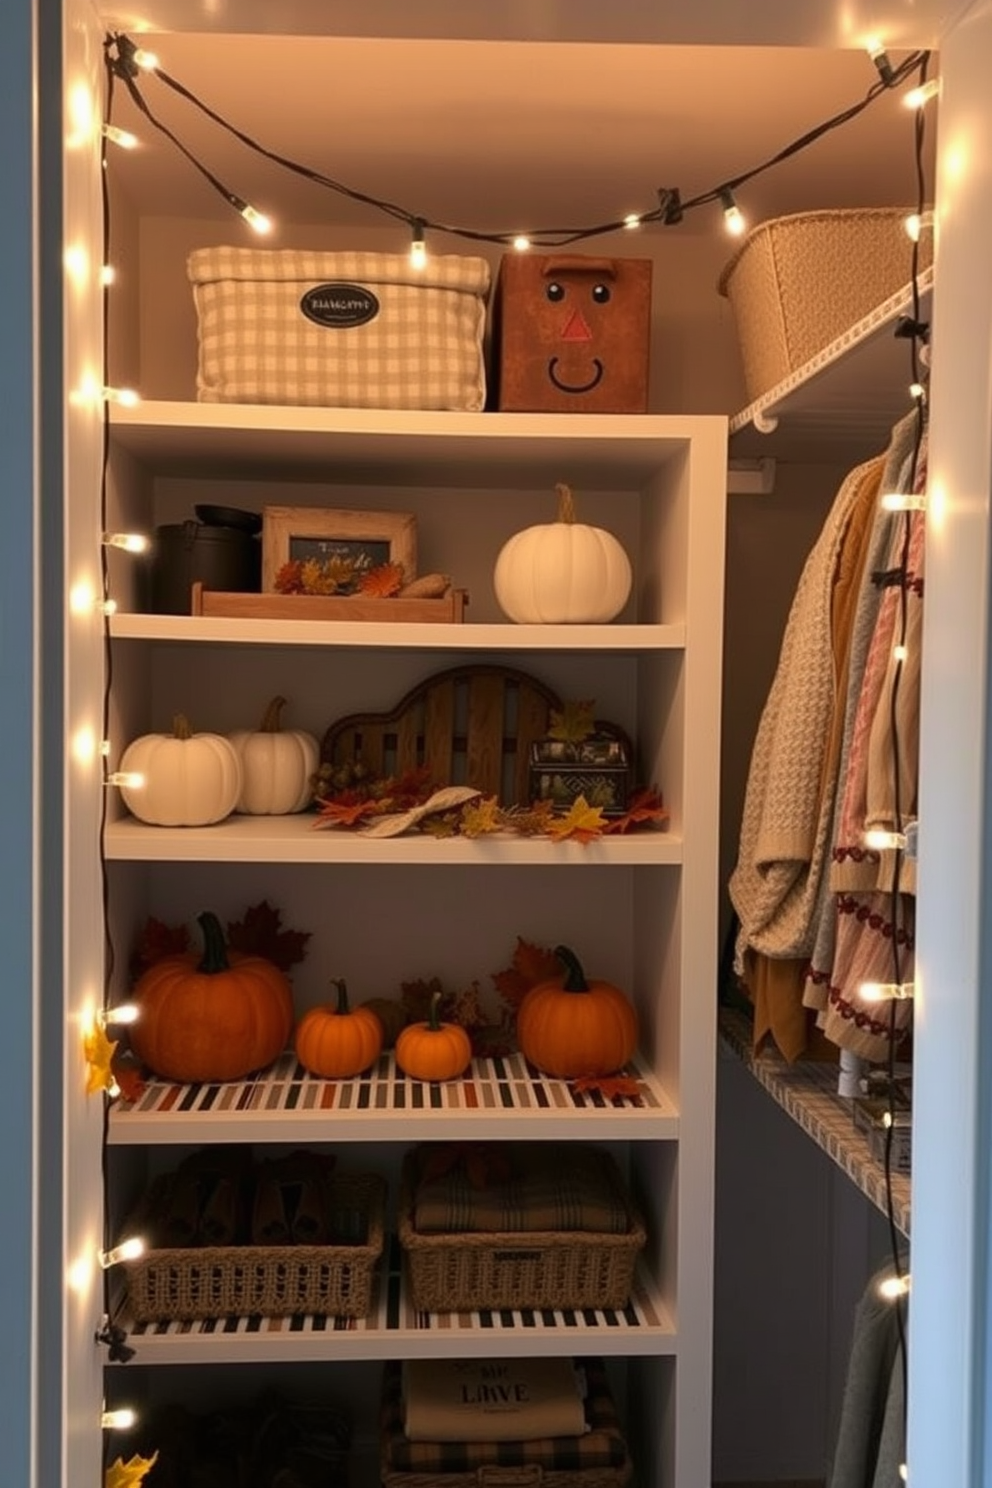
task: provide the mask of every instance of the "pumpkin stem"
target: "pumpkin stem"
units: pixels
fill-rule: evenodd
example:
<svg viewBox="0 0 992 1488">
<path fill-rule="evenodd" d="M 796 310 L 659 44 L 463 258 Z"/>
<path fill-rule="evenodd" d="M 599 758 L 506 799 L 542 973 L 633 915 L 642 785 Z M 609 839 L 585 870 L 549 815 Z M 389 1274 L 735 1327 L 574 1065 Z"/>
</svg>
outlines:
<svg viewBox="0 0 992 1488">
<path fill-rule="evenodd" d="M 180 713 L 173 716 L 173 734 L 176 739 L 187 740 L 191 738 L 193 733 L 191 726 L 187 718 L 184 714 Z"/>
<path fill-rule="evenodd" d="M 345 979 L 331 979 L 331 986 L 337 989 L 337 1004 L 336 1011 L 338 1015 L 346 1015 L 350 1011 L 349 1006 L 347 988 Z"/>
<path fill-rule="evenodd" d="M 200 914 L 197 921 L 202 930 L 204 943 L 203 956 L 197 970 L 202 973 L 213 975 L 229 969 L 223 932 L 220 923 L 215 914 L 208 911 Z"/>
<path fill-rule="evenodd" d="M 277 696 L 269 702 L 262 717 L 259 732 L 279 732 L 281 728 L 281 722 L 280 718 L 281 710 L 285 705 L 287 700 L 281 696 Z"/>
<path fill-rule="evenodd" d="M 589 988 L 583 969 L 577 957 L 569 948 L 562 946 L 556 946 L 554 953 L 556 957 L 565 969 L 565 978 L 562 989 L 571 992 L 588 992 Z"/>
<path fill-rule="evenodd" d="M 441 996 L 440 991 L 435 991 L 431 997 L 427 1025 L 428 1031 L 436 1033 L 441 1031 L 441 1026 L 439 1014 L 439 1007 Z"/>
<path fill-rule="evenodd" d="M 575 523 L 576 515 L 573 497 L 571 489 L 566 483 L 558 482 L 555 487 L 558 502 L 557 521 L 569 524 Z"/>
</svg>

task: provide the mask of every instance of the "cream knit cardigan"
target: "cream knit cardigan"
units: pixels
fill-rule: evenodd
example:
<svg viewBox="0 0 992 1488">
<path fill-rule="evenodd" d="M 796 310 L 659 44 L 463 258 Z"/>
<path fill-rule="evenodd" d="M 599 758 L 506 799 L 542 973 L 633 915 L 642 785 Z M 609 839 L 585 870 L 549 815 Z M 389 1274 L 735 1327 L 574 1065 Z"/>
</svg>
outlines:
<svg viewBox="0 0 992 1488">
<path fill-rule="evenodd" d="M 840 549 L 863 483 L 877 476 L 885 462 L 882 455 L 853 469 L 846 477 L 803 570 L 786 625 L 777 669 L 757 730 L 746 789 L 737 863 L 729 882 L 730 897 L 740 921 L 734 959 L 738 974 L 743 971 L 744 952 L 748 947 L 774 958 L 809 956 L 815 935 L 815 912 L 834 808 L 833 782 L 824 787 L 823 772 L 836 694 L 831 626 L 831 596 Z"/>
</svg>

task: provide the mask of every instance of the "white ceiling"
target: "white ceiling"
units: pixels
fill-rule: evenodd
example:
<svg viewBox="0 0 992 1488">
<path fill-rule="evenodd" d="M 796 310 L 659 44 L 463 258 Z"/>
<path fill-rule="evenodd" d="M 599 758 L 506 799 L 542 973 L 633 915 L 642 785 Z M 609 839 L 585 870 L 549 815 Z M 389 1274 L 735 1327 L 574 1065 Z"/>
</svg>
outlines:
<svg viewBox="0 0 992 1488">
<path fill-rule="evenodd" d="M 653 208 L 658 187 L 677 185 L 685 199 L 751 168 L 821 121 L 861 99 L 877 77 L 864 51 L 782 47 L 705 47 L 571 41 L 470 40 L 219 34 L 192 31 L 140 36 L 173 77 L 262 145 L 417 215 L 485 230 L 590 224 Z M 912 118 L 896 94 L 886 93 L 855 120 L 740 191 L 740 204 L 751 220 L 817 207 L 901 204 L 915 200 Z M 227 187 L 283 220 L 386 226 L 389 220 L 257 158 L 151 76 L 139 80 L 147 104 Z M 150 129 L 117 83 L 113 119 L 142 136 L 140 151 L 115 153 L 115 176 L 141 213 L 226 217 L 231 213 L 178 151 Z M 687 216 L 679 232 L 712 231 L 717 208 Z M 199 17 L 226 0 L 201 0 Z M 532 19 L 557 7 L 530 3 Z M 279 13 L 288 23 L 297 7 L 279 5 Z M 620 14 L 646 14 L 620 0 Z"/>
</svg>

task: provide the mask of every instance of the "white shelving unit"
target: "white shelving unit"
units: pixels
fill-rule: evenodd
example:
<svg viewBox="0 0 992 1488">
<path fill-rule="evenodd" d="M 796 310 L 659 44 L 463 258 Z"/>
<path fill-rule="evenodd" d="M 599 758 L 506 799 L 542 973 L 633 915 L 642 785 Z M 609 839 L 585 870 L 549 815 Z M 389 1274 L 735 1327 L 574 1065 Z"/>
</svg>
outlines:
<svg viewBox="0 0 992 1488">
<path fill-rule="evenodd" d="M 313 938 L 293 983 L 298 1012 L 323 996 L 328 977 L 345 974 L 354 993 L 395 992 L 403 978 L 479 979 L 508 963 L 516 935 L 543 944 L 575 944 L 588 970 L 627 988 L 642 1019 L 637 1098 L 577 1094 L 562 1082 L 536 1077 L 520 1056 L 476 1061 L 466 1080 L 433 1087 L 399 1077 L 388 1055 L 367 1079 L 333 1083 L 308 1078 L 289 1055 L 257 1080 L 208 1088 L 151 1083 L 137 1101 L 113 1109 L 108 1138 L 117 1209 L 131 1202 L 142 1175 L 169 1162 L 171 1148 L 223 1142 L 332 1145 L 340 1164 L 394 1173 L 401 1151 L 418 1140 L 587 1141 L 610 1146 L 645 1209 L 649 1234 L 631 1306 L 624 1314 L 416 1316 L 405 1298 L 395 1240 L 370 1318 L 347 1328 L 313 1319 L 140 1327 L 130 1333 L 138 1365 L 347 1363 L 417 1356 L 603 1353 L 611 1361 L 641 1482 L 702 1486 L 709 1482 L 719 703 L 726 422 L 719 418 L 393 414 L 156 403 L 112 411 L 110 490 L 114 518 L 150 527 L 240 480 L 238 505 L 261 507 L 275 490 L 299 504 L 410 509 L 437 544 L 431 562 L 469 583 L 468 623 L 442 626 L 212 619 L 142 613 L 133 565 L 111 553 L 117 612 L 108 624 L 113 664 L 112 726 L 121 740 L 167 726 L 174 710 L 195 713 L 195 727 L 220 731 L 249 725 L 276 690 L 290 698 L 294 725 L 317 732 L 359 706 L 385 707 L 452 655 L 531 669 L 562 696 L 588 696 L 636 741 L 639 779 L 662 790 L 669 823 L 586 845 L 514 838 L 365 840 L 350 832 L 314 828 L 315 817 L 232 818 L 212 828 L 168 830 L 138 823 L 117 803 L 103 834 L 114 937 L 126 949 L 145 915 L 189 924 L 207 904 L 229 919 L 265 896 Z M 487 588 L 500 536 L 537 519 L 547 489 L 567 470 L 584 493 L 589 518 L 620 532 L 636 567 L 632 601 L 613 626 L 518 626 L 503 621 Z"/>
</svg>

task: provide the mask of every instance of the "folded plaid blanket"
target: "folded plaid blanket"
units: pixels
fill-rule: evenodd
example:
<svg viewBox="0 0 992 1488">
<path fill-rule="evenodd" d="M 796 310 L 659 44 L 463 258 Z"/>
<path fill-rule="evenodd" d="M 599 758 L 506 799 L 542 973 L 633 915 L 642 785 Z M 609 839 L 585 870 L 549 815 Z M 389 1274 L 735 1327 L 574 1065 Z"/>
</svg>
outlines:
<svg viewBox="0 0 992 1488">
<path fill-rule="evenodd" d="M 602 1359 L 587 1358 L 574 1361 L 584 1371 L 586 1386 L 584 1407 L 587 1430 L 582 1436 L 552 1437 L 528 1441 L 472 1442 L 413 1442 L 405 1436 L 401 1364 L 392 1362 L 384 1367 L 381 1424 L 382 1461 L 384 1472 L 465 1473 L 487 1465 L 509 1467 L 538 1465 L 547 1470 L 626 1469 L 629 1460 L 626 1445 L 620 1430 Z"/>
<path fill-rule="evenodd" d="M 413 1208 L 414 1229 L 421 1234 L 480 1232 L 511 1233 L 580 1231 L 623 1235 L 629 1231 L 629 1216 L 620 1175 L 612 1159 L 595 1149 L 574 1144 L 558 1145 L 539 1143 L 477 1145 L 479 1144 L 425 1144 L 418 1152 Z"/>
</svg>

